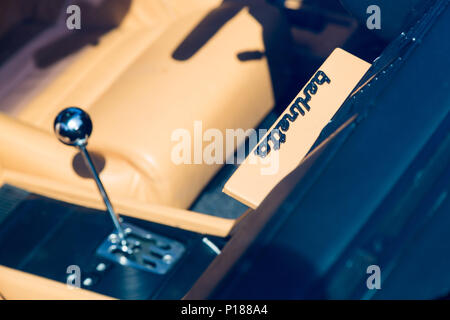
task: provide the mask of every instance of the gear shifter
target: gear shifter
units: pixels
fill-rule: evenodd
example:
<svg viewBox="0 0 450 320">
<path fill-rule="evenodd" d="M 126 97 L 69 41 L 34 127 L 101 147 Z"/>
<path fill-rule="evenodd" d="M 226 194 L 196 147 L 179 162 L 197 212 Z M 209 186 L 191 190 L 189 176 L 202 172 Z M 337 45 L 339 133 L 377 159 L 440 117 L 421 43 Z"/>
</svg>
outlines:
<svg viewBox="0 0 450 320">
<path fill-rule="evenodd" d="M 120 217 L 115 212 L 110 201 L 91 158 L 86 148 L 88 140 L 92 132 L 93 126 L 89 115 L 81 109 L 76 107 L 69 107 L 60 112 L 55 119 L 54 124 L 54 130 L 57 137 L 64 144 L 77 147 L 81 152 L 87 165 L 90 170 L 105 204 L 108 212 L 112 220 L 117 231 L 118 236 L 122 246 L 127 246 L 127 242 L 125 238 L 125 233 L 120 222 Z"/>
<path fill-rule="evenodd" d="M 156 273 L 163 274 L 167 272 L 183 254 L 185 250 L 184 245 L 177 241 L 169 239 L 163 236 L 152 233 L 130 224 L 121 222 L 121 218 L 116 214 L 103 185 L 95 168 L 92 160 L 86 148 L 93 126 L 89 115 L 81 109 L 76 107 L 70 107 L 61 111 L 54 120 L 54 130 L 57 137 L 61 142 L 67 145 L 77 147 L 81 152 L 87 165 L 90 170 L 116 229 L 102 244 L 97 250 L 97 254 L 118 263 L 139 269 Z"/>
</svg>

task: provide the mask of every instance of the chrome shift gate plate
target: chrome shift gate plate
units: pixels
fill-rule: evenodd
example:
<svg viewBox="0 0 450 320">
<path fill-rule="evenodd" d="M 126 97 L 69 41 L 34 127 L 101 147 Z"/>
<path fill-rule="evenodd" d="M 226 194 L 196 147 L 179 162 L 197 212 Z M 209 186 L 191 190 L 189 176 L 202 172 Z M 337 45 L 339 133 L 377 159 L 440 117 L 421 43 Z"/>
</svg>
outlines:
<svg viewBox="0 0 450 320">
<path fill-rule="evenodd" d="M 110 261 L 118 263 L 122 265 L 141 270 L 158 274 L 165 274 L 171 269 L 182 256 L 185 251 L 185 247 L 182 243 L 148 231 L 127 223 L 122 223 L 126 236 L 128 246 L 122 246 L 116 231 L 110 234 L 97 250 L 96 254 Z"/>
</svg>

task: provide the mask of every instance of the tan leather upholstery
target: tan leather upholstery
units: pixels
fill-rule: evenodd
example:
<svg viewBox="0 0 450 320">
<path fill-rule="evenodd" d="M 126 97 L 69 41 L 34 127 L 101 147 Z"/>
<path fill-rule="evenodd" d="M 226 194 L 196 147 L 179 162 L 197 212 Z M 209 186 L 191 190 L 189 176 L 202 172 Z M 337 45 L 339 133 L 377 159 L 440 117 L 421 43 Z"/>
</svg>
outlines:
<svg viewBox="0 0 450 320">
<path fill-rule="evenodd" d="M 75 288 L 70 288 L 65 284 L 54 281 L 16 270 L 1 266 L 0 267 L 0 288 L 2 296 L 0 296 L 0 300 L 3 298 L 7 300 L 92 300 L 111 300 L 112 298 L 86 290 Z"/>
<path fill-rule="evenodd" d="M 52 131 L 53 118 L 62 108 L 75 105 L 85 108 L 93 117 L 94 131 L 88 148 L 106 158 L 101 176 L 117 210 L 128 215 L 198 232 L 225 237 L 236 223 L 232 220 L 219 218 L 170 207 L 187 208 L 219 168 L 219 165 L 175 165 L 171 160 L 171 132 L 180 127 L 191 131 L 195 120 L 203 121 L 203 129 L 216 128 L 223 131 L 227 128 L 251 128 L 257 125 L 274 104 L 270 74 L 266 58 L 241 62 L 236 55 L 244 51 L 265 51 L 262 27 L 245 7 L 229 21 L 190 59 L 181 62 L 172 58 L 173 52 L 197 24 L 214 8 L 221 4 L 220 0 L 134 0 L 125 18 L 119 27 L 101 37 L 98 46 L 89 46 L 73 54 L 48 77 L 34 86 L 25 86 L 14 92 L 14 81 L 8 94 L 17 98 L 14 110 L 19 110 L 16 117 L 0 114 L 0 182 L 13 184 L 44 195 L 91 207 L 103 208 L 92 180 L 81 177 L 74 168 L 77 151 L 58 142 Z M 0 290 L 6 299 L 99 299 L 108 298 L 83 290 L 70 290 L 63 284 L 0 266 Z"/>
<path fill-rule="evenodd" d="M 160 0 L 135 0 L 120 27 L 103 36 L 98 45 L 84 48 L 69 65 L 30 102 L 23 106 L 18 116 L 23 125 L 39 133 L 27 135 L 27 145 L 20 141 L 25 137 L 18 133 L 14 136 L 0 131 L 0 141 L 10 147 L 0 149 L 0 158 L 4 166 L 15 173 L 44 178 L 39 183 L 47 189 L 55 189 L 63 183 L 68 191 L 93 183 L 76 175 L 70 164 L 75 151 L 60 145 L 52 135 L 53 118 L 62 108 L 74 105 L 86 108 L 93 118 L 94 130 L 89 146 L 91 150 L 101 153 L 106 160 L 106 166 L 101 175 L 112 196 L 184 208 L 188 207 L 218 169 L 220 165 L 175 165 L 170 157 L 173 144 L 170 139 L 173 130 L 183 128 L 192 131 L 194 120 L 203 120 L 203 129 L 216 128 L 223 131 L 227 128 L 251 128 L 257 125 L 274 104 L 267 59 L 240 61 L 236 55 L 243 51 L 264 51 L 262 27 L 245 8 L 216 33 L 193 57 L 185 61 L 172 59 L 172 53 L 197 24 L 214 8 L 222 2 L 214 0 L 176 0 L 168 2 Z M 34 163 L 38 155 L 43 159 L 56 159 L 45 167 L 45 162 Z M 34 158 L 25 160 L 25 150 Z M 0 122 L 12 122 L 2 116 Z M 24 149 L 14 150 L 19 143 Z"/>
</svg>

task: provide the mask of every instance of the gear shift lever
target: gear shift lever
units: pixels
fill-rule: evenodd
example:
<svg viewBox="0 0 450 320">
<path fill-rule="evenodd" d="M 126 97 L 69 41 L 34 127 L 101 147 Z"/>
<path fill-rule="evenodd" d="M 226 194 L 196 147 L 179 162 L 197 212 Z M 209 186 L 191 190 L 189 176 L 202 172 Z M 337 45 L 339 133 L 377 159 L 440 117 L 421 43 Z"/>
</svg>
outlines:
<svg viewBox="0 0 450 320">
<path fill-rule="evenodd" d="M 93 126 L 89 115 L 81 109 L 76 107 L 69 107 L 60 112 L 55 119 L 54 124 L 54 130 L 57 137 L 64 144 L 77 147 L 81 152 L 87 165 L 90 170 L 105 204 L 108 212 L 115 226 L 121 245 L 127 247 L 127 242 L 125 237 L 125 233 L 120 221 L 120 217 L 116 214 L 114 210 L 104 187 L 95 168 L 89 153 L 86 148 L 89 136 L 91 135 Z"/>
<path fill-rule="evenodd" d="M 54 131 L 59 140 L 64 144 L 77 147 L 81 152 L 93 176 L 116 230 L 111 234 L 107 238 L 100 246 L 97 250 L 97 254 L 102 257 L 133 268 L 160 274 L 165 274 L 183 254 L 185 250 L 184 245 L 179 242 L 145 230 L 128 223 L 122 223 L 120 218 L 114 211 L 112 205 L 86 148 L 89 136 L 92 132 L 92 122 L 88 114 L 80 108 L 74 107 L 70 107 L 61 111 L 54 120 Z"/>
</svg>

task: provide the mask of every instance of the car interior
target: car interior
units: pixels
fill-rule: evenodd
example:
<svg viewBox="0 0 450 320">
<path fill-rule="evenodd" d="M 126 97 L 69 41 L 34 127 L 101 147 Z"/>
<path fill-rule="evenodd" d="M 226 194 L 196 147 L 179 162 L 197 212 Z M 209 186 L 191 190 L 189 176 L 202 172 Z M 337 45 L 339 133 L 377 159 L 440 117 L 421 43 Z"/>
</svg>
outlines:
<svg viewBox="0 0 450 320">
<path fill-rule="evenodd" d="M 334 49 L 339 47 L 373 65 L 368 74 L 362 79 L 361 85 L 374 77 L 406 50 L 399 39 L 399 32 L 410 29 L 427 10 L 435 10 L 441 1 L 405 1 L 411 9 L 392 13 L 385 21 L 389 27 L 379 31 L 367 30 L 361 8 L 371 1 L 288 0 L 1 0 L 0 7 L 0 297 L 4 299 L 166 299 L 317 297 L 361 297 L 353 291 L 337 291 L 337 280 L 326 290 L 311 281 L 317 276 L 329 280 L 339 268 L 322 273 L 299 262 L 298 276 L 293 279 L 306 285 L 299 291 L 280 285 L 288 279 L 273 277 L 263 289 L 247 284 L 272 273 L 277 264 L 288 265 L 296 257 L 282 239 L 264 255 L 255 256 L 277 225 L 302 248 L 324 253 L 332 250 L 308 241 L 309 229 L 321 226 L 308 216 L 311 204 L 306 201 L 294 220 L 294 209 L 303 190 L 314 205 L 321 203 L 319 192 L 333 192 L 327 187 L 347 178 L 330 177 L 319 184 L 329 155 L 348 159 L 362 160 L 345 149 L 344 138 L 352 129 L 355 114 L 364 114 L 365 107 L 373 101 L 361 94 L 353 105 L 346 103 L 332 123 L 326 127 L 302 164 L 273 191 L 258 209 L 251 209 L 221 191 L 239 165 L 225 162 L 243 147 L 248 154 L 248 141 L 237 141 L 236 148 L 223 155 L 225 164 L 176 164 L 171 160 L 173 149 L 173 132 L 179 128 L 194 132 L 194 122 L 201 121 L 203 130 L 216 129 L 223 133 L 229 128 L 268 129 Z M 54 132 L 61 109 L 80 106 L 89 115 L 93 130 L 88 145 L 92 166 L 85 162 L 84 146 L 60 142 Z M 99 194 L 91 168 L 98 173 L 130 244 L 125 253 L 120 247 L 122 236 L 115 228 L 107 212 L 114 216 Z M 82 29 L 69 31 L 67 24 L 71 4 L 81 8 Z M 371 143 L 375 134 L 364 136 L 364 123 L 353 151 Z M 447 108 L 442 107 L 442 123 L 436 120 L 430 133 L 442 130 Z M 375 83 L 371 97 L 390 91 L 389 84 L 379 88 Z M 330 230 L 320 243 L 340 243 Z M 283 225 L 287 220 L 304 226 L 294 231 Z M 400 77 L 393 71 L 385 78 L 393 82 Z M 251 273 L 250 266 L 255 260 L 260 268 Z M 427 21 L 440 21 L 432 11 Z M 293 236 L 302 232 L 306 238 L 300 241 Z M 398 157 L 409 153 L 399 147 Z M 387 99 L 383 107 L 397 105 Z M 73 270 L 81 271 L 81 276 L 73 278 Z M 79 288 L 69 287 L 68 282 L 78 283 Z M 416 26 L 412 33 L 422 31 Z M 377 142 L 384 137 L 380 131 Z"/>
</svg>

